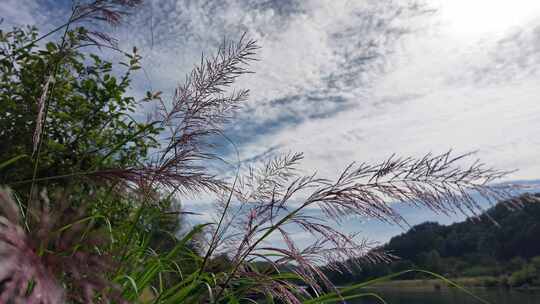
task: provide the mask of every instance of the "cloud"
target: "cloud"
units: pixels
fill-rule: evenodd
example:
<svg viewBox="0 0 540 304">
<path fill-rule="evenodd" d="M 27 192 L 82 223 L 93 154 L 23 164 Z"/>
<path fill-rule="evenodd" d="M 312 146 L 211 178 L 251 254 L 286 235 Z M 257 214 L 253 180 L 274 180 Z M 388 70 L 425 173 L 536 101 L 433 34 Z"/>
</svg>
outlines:
<svg viewBox="0 0 540 304">
<path fill-rule="evenodd" d="M 259 41 L 262 48 L 258 55 L 259 61 L 250 68 L 257 73 L 240 78 L 238 87 L 251 89 L 251 99 L 226 132 L 238 144 L 241 159 L 248 164 L 285 152 L 302 151 L 306 157 L 302 169 L 309 173 L 317 170 L 322 177 L 334 177 L 352 161 L 379 162 L 394 153 L 406 156 L 420 156 L 428 152 L 444 152 L 451 148 L 459 153 L 477 150 L 480 160 L 501 169 L 521 169 L 508 178 L 537 179 L 540 165 L 537 161 L 540 144 L 537 133 L 540 128 L 540 111 L 538 79 L 538 66 L 540 62 L 540 27 L 538 21 L 532 20 L 501 35 L 459 39 L 442 28 L 439 15 L 413 1 L 381 0 L 352 1 L 298 0 L 256 1 L 252 0 L 195 1 L 160 0 L 148 2 L 126 19 L 126 24 L 113 32 L 125 50 L 137 45 L 143 57 L 144 72 L 138 75 L 133 88 L 135 95 L 150 89 L 172 93 L 174 88 L 200 59 L 202 53 L 211 53 L 225 39 L 238 39 L 243 32 Z M 0 10 L 7 24 L 34 23 L 49 28 L 62 22 L 60 16 L 68 7 L 55 1 L 5 0 Z M 233 159 L 233 150 L 224 148 L 223 152 Z M 201 212 L 210 212 L 206 203 Z"/>
<path fill-rule="evenodd" d="M 5 21 L 0 27 L 7 28 L 14 26 L 18 26 L 33 25 L 37 26 L 40 30 L 45 31 L 66 22 L 69 17 L 69 12 L 71 5 L 71 1 L 67 0 L 3 0 L 0 9 L 0 17 Z"/>
<path fill-rule="evenodd" d="M 361 102 L 368 100 L 368 90 L 389 66 L 388 55 L 395 50 L 401 37 L 414 30 L 412 23 L 408 24 L 404 21 L 420 14 L 423 7 L 415 6 L 403 1 L 366 1 L 362 2 L 344 1 L 249 1 L 243 0 L 211 1 L 196 5 L 189 1 L 164 1 L 148 2 L 146 6 L 128 20 L 129 26 L 119 29 L 118 33 L 127 48 L 127 44 L 137 45 L 145 58 L 146 75 L 140 79 L 139 87 L 170 91 L 200 58 L 201 52 L 214 50 L 224 37 L 236 40 L 245 30 L 249 37 L 257 39 L 262 48 L 258 56 L 261 60 L 251 67 L 256 73 L 240 80 L 240 85 L 251 89 L 252 95 L 243 112 L 239 113 L 238 122 L 227 134 L 240 143 L 293 126 L 299 125 L 308 120 L 328 117 L 347 110 Z"/>
<path fill-rule="evenodd" d="M 31 24 L 36 24 L 39 18 L 36 18 L 36 15 L 32 13 L 37 11 L 38 5 L 35 1 L 29 0 L 5 0 L 2 4 L 0 11 L 0 17 L 6 25 L 13 26 Z"/>
<path fill-rule="evenodd" d="M 538 36 L 536 27 L 530 26 L 527 30 L 515 32 L 502 39 L 477 39 L 460 44 L 438 31 L 394 37 L 400 42 L 387 45 L 384 54 L 365 64 L 346 59 L 347 65 L 336 64 L 335 74 L 318 72 L 314 87 L 306 84 L 298 87 L 300 92 L 286 89 L 275 94 L 265 94 L 244 113 L 247 118 L 232 130 L 244 136 L 240 138 L 242 159 L 250 160 L 266 157 L 288 151 L 304 151 L 306 156 L 304 167 L 307 171 L 316 170 L 325 176 L 334 176 L 351 161 L 378 161 L 392 154 L 420 156 L 428 152 L 438 153 L 451 149 L 461 152 L 478 151 L 477 156 L 490 165 L 506 170 L 521 169 L 507 178 L 537 178 L 539 167 L 535 156 L 540 148 L 533 132 L 540 129 L 540 109 L 537 102 Z M 338 84 L 335 91 L 325 75 L 336 75 Z M 342 55 L 347 53 L 334 52 L 334 63 L 347 57 Z M 322 102 L 310 100 L 310 94 L 320 94 Z M 355 24 L 355 18 L 343 18 L 346 24 Z M 262 84 L 266 80 L 254 77 L 254 81 Z M 347 48 L 332 40 L 341 50 Z M 280 56 L 266 60 L 281 60 Z M 382 38 L 385 32 L 377 32 Z"/>
<path fill-rule="evenodd" d="M 513 30 L 502 38 L 497 40 L 487 49 L 486 60 L 473 65 L 470 71 L 470 80 L 485 85 L 496 85 L 505 83 L 526 81 L 532 78 L 538 79 L 540 75 L 540 20 L 536 20 Z"/>
</svg>

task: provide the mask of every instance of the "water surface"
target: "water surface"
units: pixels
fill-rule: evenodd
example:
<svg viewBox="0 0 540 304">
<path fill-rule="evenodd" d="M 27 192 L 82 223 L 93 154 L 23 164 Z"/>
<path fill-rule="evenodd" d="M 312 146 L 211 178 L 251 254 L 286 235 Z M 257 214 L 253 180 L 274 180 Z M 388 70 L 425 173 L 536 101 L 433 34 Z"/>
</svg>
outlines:
<svg viewBox="0 0 540 304">
<path fill-rule="evenodd" d="M 386 289 L 377 291 L 377 293 L 383 297 L 388 304 L 481 304 L 481 302 L 461 292 L 455 290 L 427 291 L 417 291 L 393 289 Z M 474 293 L 492 304 L 540 304 L 540 292 L 532 292 L 498 289 L 474 289 Z M 348 301 L 349 304 L 370 304 L 381 303 L 380 301 L 363 299 L 361 300 Z"/>
</svg>

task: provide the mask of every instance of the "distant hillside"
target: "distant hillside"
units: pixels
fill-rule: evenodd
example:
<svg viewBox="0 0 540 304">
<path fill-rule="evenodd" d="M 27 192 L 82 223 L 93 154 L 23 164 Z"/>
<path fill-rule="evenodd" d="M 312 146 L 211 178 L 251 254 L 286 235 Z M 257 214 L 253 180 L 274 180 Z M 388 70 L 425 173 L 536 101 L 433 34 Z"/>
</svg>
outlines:
<svg viewBox="0 0 540 304">
<path fill-rule="evenodd" d="M 368 265 L 362 269 L 352 274 L 343 274 L 331 273 L 330 277 L 337 283 L 341 284 L 359 281 L 406 269 L 419 268 L 430 270 L 451 277 L 472 277 L 479 276 L 506 277 L 518 272 L 534 272 L 529 274 L 530 280 L 526 282 L 513 282 L 513 285 L 528 283 L 540 283 L 540 278 L 534 273 L 540 273 L 540 247 L 540 193 L 536 194 L 526 194 L 514 199 L 512 203 L 517 203 L 521 207 L 512 209 L 509 201 L 501 202 L 484 213 L 480 218 L 472 219 L 446 226 L 433 222 L 427 222 L 414 226 L 407 232 L 393 238 L 383 247 L 385 251 L 400 257 L 400 260 L 387 265 Z"/>
</svg>

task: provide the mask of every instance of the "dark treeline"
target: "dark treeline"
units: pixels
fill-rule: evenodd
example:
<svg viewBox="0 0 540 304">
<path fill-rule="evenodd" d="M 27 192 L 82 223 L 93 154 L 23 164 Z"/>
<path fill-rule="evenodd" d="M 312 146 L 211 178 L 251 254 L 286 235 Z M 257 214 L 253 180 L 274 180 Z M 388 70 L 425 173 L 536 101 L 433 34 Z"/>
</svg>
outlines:
<svg viewBox="0 0 540 304">
<path fill-rule="evenodd" d="M 512 204 L 508 201 L 501 202 L 488 210 L 478 218 L 470 218 L 465 221 L 446 226 L 433 222 L 427 222 L 414 226 L 407 232 L 392 238 L 382 249 L 396 256 L 400 259 L 388 264 L 367 265 L 352 273 L 331 273 L 331 277 L 338 285 L 358 282 L 412 268 L 429 270 L 451 278 L 466 277 L 482 277 L 483 279 L 479 284 L 488 286 L 501 285 L 509 286 L 540 285 L 540 205 L 537 200 L 540 196 L 540 193 L 524 195 L 514 200 L 521 207 L 515 208 L 516 204 Z M 407 279 L 418 278 L 418 275 L 410 275 L 402 278 Z"/>
</svg>

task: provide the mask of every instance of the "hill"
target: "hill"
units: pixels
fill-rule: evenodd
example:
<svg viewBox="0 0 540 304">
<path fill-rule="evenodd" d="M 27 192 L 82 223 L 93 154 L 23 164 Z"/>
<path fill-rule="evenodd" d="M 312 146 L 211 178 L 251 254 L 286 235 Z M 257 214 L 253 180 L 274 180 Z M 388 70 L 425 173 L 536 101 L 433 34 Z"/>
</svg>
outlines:
<svg viewBox="0 0 540 304">
<path fill-rule="evenodd" d="M 540 193 L 536 194 L 525 194 L 511 201 L 501 201 L 477 218 L 471 218 L 461 222 L 445 226 L 434 222 L 426 222 L 415 226 L 405 233 L 394 237 L 383 246 L 383 250 L 400 258 L 389 264 L 367 265 L 351 274 L 330 273 L 331 278 L 338 284 L 347 284 L 385 275 L 407 269 L 418 268 L 429 270 L 452 278 L 465 277 L 477 277 L 490 278 L 492 284 L 519 286 L 526 284 L 540 285 Z"/>
</svg>

